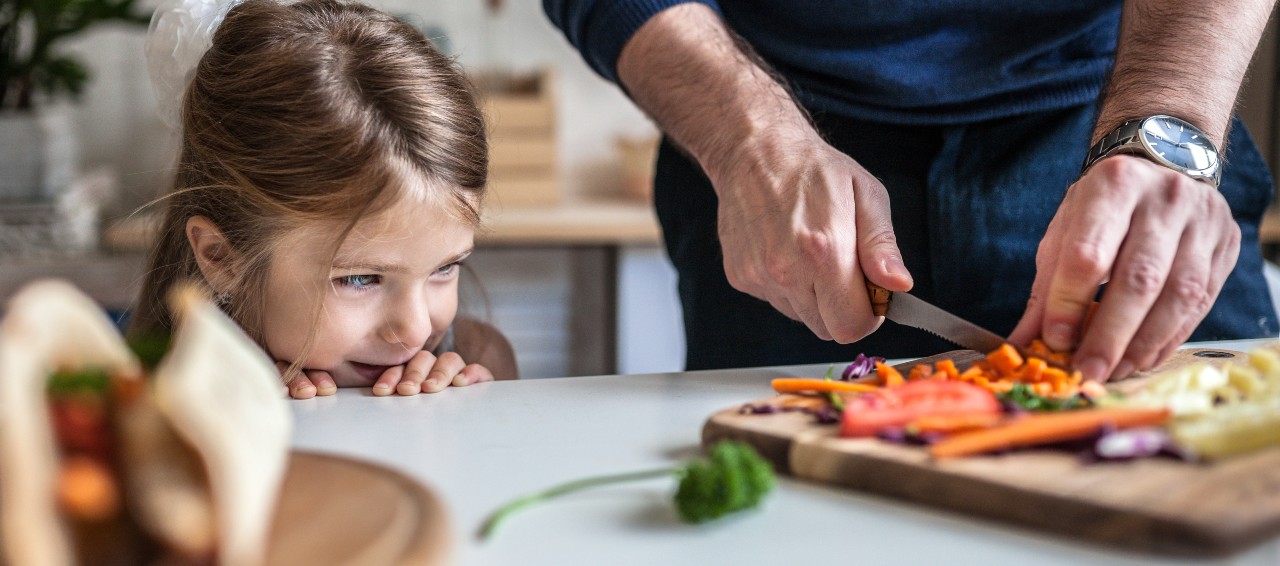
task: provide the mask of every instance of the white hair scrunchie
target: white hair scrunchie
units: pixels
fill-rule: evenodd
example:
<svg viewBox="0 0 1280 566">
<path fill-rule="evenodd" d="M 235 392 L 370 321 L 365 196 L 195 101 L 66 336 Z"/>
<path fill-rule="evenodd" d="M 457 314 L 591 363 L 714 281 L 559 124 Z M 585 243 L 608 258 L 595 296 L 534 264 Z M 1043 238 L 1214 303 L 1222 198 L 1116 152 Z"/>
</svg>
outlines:
<svg viewBox="0 0 1280 566">
<path fill-rule="evenodd" d="M 213 32 L 231 8 L 244 0 L 161 0 L 153 13 L 145 43 L 145 55 L 149 74 L 161 119 L 174 131 L 180 131 L 182 98 L 201 58 L 211 45 Z"/>
</svg>

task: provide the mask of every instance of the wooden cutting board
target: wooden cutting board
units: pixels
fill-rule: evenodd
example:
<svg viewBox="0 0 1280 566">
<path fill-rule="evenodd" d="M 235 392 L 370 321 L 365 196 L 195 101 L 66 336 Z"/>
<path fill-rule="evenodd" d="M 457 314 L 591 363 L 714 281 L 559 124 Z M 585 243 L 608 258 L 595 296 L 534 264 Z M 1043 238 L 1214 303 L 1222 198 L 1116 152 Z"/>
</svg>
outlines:
<svg viewBox="0 0 1280 566">
<path fill-rule="evenodd" d="M 723 439 L 738 439 L 752 444 L 782 473 L 1047 531 L 1051 533 L 1139 551 L 1186 556 L 1218 556 L 1232 553 L 1280 534 L 1280 447 L 1214 463 L 1191 463 L 1165 458 L 1150 458 L 1126 462 L 1082 463 L 1075 454 L 1049 450 L 1028 450 L 999 455 L 932 461 L 923 448 L 893 444 L 875 439 L 845 439 L 837 436 L 837 425 L 817 425 L 811 416 L 800 413 L 743 415 L 739 405 L 714 414 L 704 425 L 702 436 L 704 447 Z M 1110 386 L 1127 392 L 1142 387 L 1153 373 L 1199 362 L 1221 365 L 1234 359 L 1243 364 L 1244 353 L 1223 350 L 1182 349 L 1160 368 Z M 973 351 L 959 351 L 920 360 L 954 359 L 962 370 L 982 357 Z M 904 372 L 917 362 L 899 365 Z"/>
</svg>

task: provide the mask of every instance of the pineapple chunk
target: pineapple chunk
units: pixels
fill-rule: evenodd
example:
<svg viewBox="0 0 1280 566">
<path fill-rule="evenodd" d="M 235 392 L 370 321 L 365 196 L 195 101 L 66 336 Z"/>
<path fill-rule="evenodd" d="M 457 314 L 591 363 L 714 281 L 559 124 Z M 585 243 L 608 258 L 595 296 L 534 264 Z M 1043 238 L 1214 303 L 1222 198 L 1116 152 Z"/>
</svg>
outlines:
<svg viewBox="0 0 1280 566">
<path fill-rule="evenodd" d="M 1189 419 L 1178 419 L 1170 425 L 1172 435 L 1178 444 L 1208 459 L 1216 459 L 1252 451 L 1280 443 L 1280 397 L 1274 397 L 1262 402 L 1252 402 L 1219 406 L 1212 412 Z"/>
<path fill-rule="evenodd" d="M 1268 388 L 1266 382 L 1264 382 L 1261 371 L 1251 365 L 1245 366 L 1231 364 L 1226 367 L 1229 386 L 1237 390 L 1245 397 L 1249 397 L 1260 394 Z"/>
<path fill-rule="evenodd" d="M 1258 370 L 1266 377 L 1267 381 L 1274 383 L 1280 380 L 1280 353 L 1270 348 L 1257 348 L 1249 352 L 1248 356 L 1250 365 Z"/>
</svg>

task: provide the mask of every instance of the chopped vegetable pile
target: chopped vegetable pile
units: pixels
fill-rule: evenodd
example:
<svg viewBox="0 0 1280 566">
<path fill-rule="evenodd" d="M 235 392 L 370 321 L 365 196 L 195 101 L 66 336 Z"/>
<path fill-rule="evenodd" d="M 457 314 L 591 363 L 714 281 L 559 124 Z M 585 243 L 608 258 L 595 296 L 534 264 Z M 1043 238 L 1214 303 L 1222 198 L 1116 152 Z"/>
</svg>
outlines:
<svg viewBox="0 0 1280 566">
<path fill-rule="evenodd" d="M 839 380 L 800 378 L 773 379 L 774 391 L 785 394 L 778 401 L 745 406 L 741 412 L 754 414 L 801 411 L 817 416 L 820 422 L 837 422 L 829 416 L 838 411 L 841 437 L 876 437 L 889 441 L 927 444 L 934 458 L 966 456 L 1048 444 L 1075 445 L 1088 441 L 1085 455 L 1092 459 L 1125 459 L 1163 454 L 1183 458 L 1222 458 L 1280 444 L 1280 344 L 1251 351 L 1247 364 L 1228 364 L 1221 368 L 1202 363 L 1153 376 L 1136 392 L 1126 397 L 1111 393 L 1099 383 L 1083 380 L 1079 372 L 1069 371 L 1070 355 L 1050 351 L 1038 340 L 1025 350 L 1031 354 L 1026 359 L 1008 343 L 961 372 L 952 360 L 917 364 L 905 374 L 881 360 L 860 355 Z"/>
<path fill-rule="evenodd" d="M 1078 371 L 1069 372 L 1062 368 L 1069 367 L 1071 357 L 1067 354 L 1052 352 L 1041 341 L 1036 340 L 1026 350 L 1032 355 L 1025 359 L 1012 345 L 1005 344 L 965 370 L 960 372 L 952 360 L 943 360 L 935 364 L 916 364 L 905 377 L 894 368 L 883 363 L 877 364 L 877 374 L 881 383 L 887 385 L 920 379 L 942 379 L 967 382 L 996 393 L 1008 393 L 1018 385 L 1022 385 L 1030 392 L 1040 397 L 1063 399 L 1075 397 L 1081 393 L 1081 387 L 1088 387 Z"/>
</svg>

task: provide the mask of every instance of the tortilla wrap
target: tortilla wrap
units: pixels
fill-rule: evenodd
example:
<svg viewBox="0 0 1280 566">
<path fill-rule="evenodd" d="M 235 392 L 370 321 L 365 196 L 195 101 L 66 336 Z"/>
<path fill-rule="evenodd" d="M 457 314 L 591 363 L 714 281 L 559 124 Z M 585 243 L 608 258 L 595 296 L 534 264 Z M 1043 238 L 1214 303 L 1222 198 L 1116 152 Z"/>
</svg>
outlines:
<svg viewBox="0 0 1280 566">
<path fill-rule="evenodd" d="M 172 301 L 177 327 L 169 351 L 156 370 L 145 409 L 121 418 L 121 442 L 132 499 L 128 503 L 138 521 L 161 540 L 200 544 L 214 536 L 219 564 L 253 565 L 262 563 L 273 511 L 287 461 L 291 422 L 276 369 L 262 351 L 235 324 L 194 289 L 177 290 Z M 46 394 L 49 376 L 57 370 L 104 369 L 120 379 L 142 379 L 141 366 L 106 315 L 92 300 L 65 282 L 48 280 L 29 284 L 13 297 L 0 328 L 0 499 L 0 524 L 5 554 L 10 564 L 68 565 L 76 563 L 71 542 L 55 502 L 58 451 L 49 417 Z"/>
</svg>

